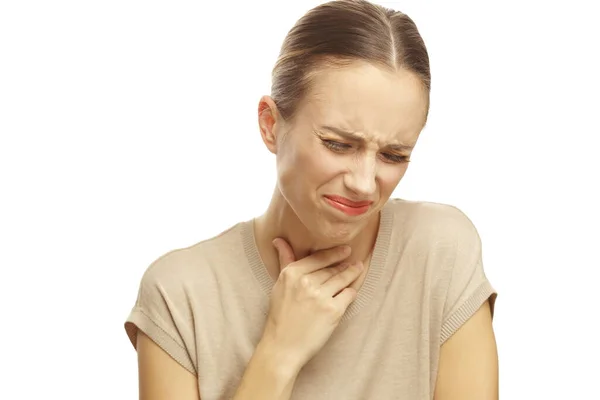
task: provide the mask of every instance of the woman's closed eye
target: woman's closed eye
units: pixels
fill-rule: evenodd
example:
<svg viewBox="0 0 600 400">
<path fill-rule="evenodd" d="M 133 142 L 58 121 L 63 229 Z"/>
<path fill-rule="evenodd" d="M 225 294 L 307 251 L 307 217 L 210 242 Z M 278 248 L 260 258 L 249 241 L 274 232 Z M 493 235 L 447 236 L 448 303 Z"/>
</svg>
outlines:
<svg viewBox="0 0 600 400">
<path fill-rule="evenodd" d="M 353 146 L 349 144 L 343 143 L 333 140 L 326 139 L 322 139 L 323 144 L 332 151 L 340 153 L 340 152 L 344 152 L 351 149 Z M 394 163 L 405 163 L 410 161 L 408 156 L 400 155 L 389 153 L 382 153 L 381 155 L 385 162 Z"/>
<path fill-rule="evenodd" d="M 352 145 L 347 144 L 339 142 L 332 140 L 323 139 L 322 141 L 325 146 L 330 149 L 336 151 L 343 151 L 352 148 Z"/>
<path fill-rule="evenodd" d="M 382 155 L 388 162 L 397 163 L 406 163 L 410 162 L 410 160 L 408 156 L 396 155 L 395 154 L 383 153 Z"/>
</svg>

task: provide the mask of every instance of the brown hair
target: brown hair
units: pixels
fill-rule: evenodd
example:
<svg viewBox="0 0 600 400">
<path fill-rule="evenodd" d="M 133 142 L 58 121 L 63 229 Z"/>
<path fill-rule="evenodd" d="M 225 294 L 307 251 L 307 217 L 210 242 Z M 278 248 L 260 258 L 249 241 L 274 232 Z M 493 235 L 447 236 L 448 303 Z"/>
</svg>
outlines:
<svg viewBox="0 0 600 400">
<path fill-rule="evenodd" d="M 366 61 L 393 71 L 404 69 L 415 73 L 421 80 L 427 99 L 428 109 L 431 81 L 429 59 L 427 49 L 413 20 L 405 14 L 364 0 L 335 0 L 320 5 L 307 12 L 293 27 L 286 36 L 280 51 L 279 57 L 273 69 L 271 95 L 282 117 L 286 120 L 292 120 L 299 105 L 310 88 L 315 75 L 322 67 L 343 67 L 357 60 Z"/>
</svg>

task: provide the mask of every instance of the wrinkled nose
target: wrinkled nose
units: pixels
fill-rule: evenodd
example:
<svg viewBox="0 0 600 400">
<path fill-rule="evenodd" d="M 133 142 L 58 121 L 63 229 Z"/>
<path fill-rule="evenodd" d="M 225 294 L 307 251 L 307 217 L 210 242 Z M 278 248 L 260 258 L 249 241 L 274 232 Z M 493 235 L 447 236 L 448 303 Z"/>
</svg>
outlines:
<svg viewBox="0 0 600 400">
<path fill-rule="evenodd" d="M 354 163 L 344 178 L 344 183 L 347 189 L 355 194 L 358 198 L 365 199 L 371 199 L 376 190 L 376 185 L 377 163 L 375 159 L 371 157 L 361 157 L 360 159 L 356 159 Z"/>
</svg>

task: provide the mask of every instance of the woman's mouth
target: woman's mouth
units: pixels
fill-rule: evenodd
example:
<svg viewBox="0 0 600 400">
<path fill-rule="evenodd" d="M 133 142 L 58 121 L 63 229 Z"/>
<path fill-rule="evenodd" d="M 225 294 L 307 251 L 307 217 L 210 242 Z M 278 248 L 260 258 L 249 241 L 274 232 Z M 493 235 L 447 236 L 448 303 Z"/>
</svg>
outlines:
<svg viewBox="0 0 600 400">
<path fill-rule="evenodd" d="M 352 216 L 356 216 L 361 215 L 367 212 L 374 201 L 355 201 L 348 199 L 344 197 L 333 195 L 325 195 L 324 197 L 326 202 L 331 206 L 336 209 L 343 212 L 347 215 Z"/>
</svg>

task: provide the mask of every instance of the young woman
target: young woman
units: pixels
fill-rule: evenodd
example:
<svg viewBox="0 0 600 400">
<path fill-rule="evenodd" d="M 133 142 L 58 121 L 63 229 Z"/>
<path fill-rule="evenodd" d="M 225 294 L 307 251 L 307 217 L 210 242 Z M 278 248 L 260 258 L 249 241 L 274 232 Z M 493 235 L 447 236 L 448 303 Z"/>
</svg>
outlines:
<svg viewBox="0 0 600 400">
<path fill-rule="evenodd" d="M 498 398 L 498 359 L 491 319 L 496 293 L 483 272 L 480 237 L 471 221 L 456 206 L 389 198 L 404 175 L 429 111 L 430 72 L 428 53 L 415 24 L 407 15 L 364 1 L 341 0 L 322 4 L 304 15 L 287 35 L 273 71 L 272 94 L 259 100 L 258 119 L 262 141 L 277 159 L 277 183 L 265 214 L 239 223 L 217 236 L 187 248 L 174 250 L 155 261 L 144 274 L 135 306 L 124 326 L 138 353 L 140 398 L 144 400 L 289 399 L 391 399 L 482 400 Z"/>
</svg>

